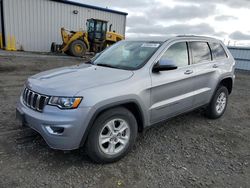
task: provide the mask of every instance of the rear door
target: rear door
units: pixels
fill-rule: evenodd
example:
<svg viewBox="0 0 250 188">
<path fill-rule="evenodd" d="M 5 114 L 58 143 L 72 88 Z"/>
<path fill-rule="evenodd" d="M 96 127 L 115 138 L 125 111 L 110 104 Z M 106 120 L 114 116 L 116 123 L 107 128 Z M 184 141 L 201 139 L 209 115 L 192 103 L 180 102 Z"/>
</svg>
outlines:
<svg viewBox="0 0 250 188">
<path fill-rule="evenodd" d="M 215 80 L 217 76 L 217 68 L 212 61 L 212 56 L 210 48 L 208 42 L 204 41 L 191 41 L 187 44 L 189 44 L 190 51 L 192 56 L 192 62 L 195 72 L 194 77 L 195 75 L 194 84 L 194 89 L 195 95 L 193 103 L 194 107 L 198 107 L 208 103 L 209 102 L 213 92 L 213 90 L 216 84 Z"/>
<path fill-rule="evenodd" d="M 189 62 L 189 56 L 187 42 L 176 42 L 169 47 L 163 54 L 160 58 L 160 60 L 163 59 L 167 62 L 170 62 L 178 67 L 178 68 L 174 70 L 162 71 L 155 73 L 151 71 L 152 86 L 151 91 L 151 105 L 150 109 L 151 119 L 151 123 L 155 123 L 168 118 L 176 115 L 188 110 L 192 108 L 193 96 L 193 80 L 194 82 L 193 73 L 193 69 Z"/>
<path fill-rule="evenodd" d="M 229 58 L 225 51 L 225 50 L 221 44 L 217 42 L 213 42 L 209 43 L 210 48 L 212 52 L 212 57 L 213 61 L 212 61 L 214 69 L 215 68 L 217 68 L 222 74 L 225 70 L 225 72 L 231 72 L 231 68 L 232 68 L 230 63 L 228 63 L 228 60 Z"/>
</svg>

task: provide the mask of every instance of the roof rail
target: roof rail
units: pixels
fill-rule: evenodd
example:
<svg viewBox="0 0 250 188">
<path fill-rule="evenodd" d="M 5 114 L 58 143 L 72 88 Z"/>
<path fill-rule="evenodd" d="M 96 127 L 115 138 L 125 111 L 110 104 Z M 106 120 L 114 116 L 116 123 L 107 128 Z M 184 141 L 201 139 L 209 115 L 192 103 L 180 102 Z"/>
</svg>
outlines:
<svg viewBox="0 0 250 188">
<path fill-rule="evenodd" d="M 175 37 L 200 37 L 202 36 L 194 35 L 178 35 Z"/>
<path fill-rule="evenodd" d="M 216 40 L 220 40 L 209 36 L 205 36 L 199 35 L 201 36 L 197 35 L 178 35 L 175 37 L 192 37 L 196 38 L 197 37 L 198 38 L 209 39 L 212 40 L 210 39 Z"/>
</svg>

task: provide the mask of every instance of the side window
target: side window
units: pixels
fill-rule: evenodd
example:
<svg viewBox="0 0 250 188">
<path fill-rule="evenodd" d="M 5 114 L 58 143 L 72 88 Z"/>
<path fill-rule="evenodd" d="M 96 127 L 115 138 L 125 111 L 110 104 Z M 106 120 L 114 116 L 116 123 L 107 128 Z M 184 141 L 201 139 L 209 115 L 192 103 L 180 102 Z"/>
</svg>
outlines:
<svg viewBox="0 0 250 188">
<path fill-rule="evenodd" d="M 193 61 L 194 64 L 201 63 L 205 61 L 211 61 L 211 55 L 209 47 L 207 43 L 205 42 L 190 42 L 189 45 L 190 43 L 190 48 L 192 53 Z"/>
<path fill-rule="evenodd" d="M 102 28 L 102 22 L 97 21 L 96 24 L 96 30 L 97 32 L 101 32 Z"/>
<path fill-rule="evenodd" d="M 89 21 L 88 20 L 87 25 L 88 32 L 93 32 L 94 30 L 94 22 L 93 21 Z"/>
<path fill-rule="evenodd" d="M 213 59 L 217 60 L 218 59 L 222 59 L 227 57 L 227 56 L 224 49 L 223 48 L 221 44 L 217 43 L 211 43 L 209 44 L 213 55 Z"/>
<path fill-rule="evenodd" d="M 107 30 L 107 23 L 103 23 L 102 28 L 102 32 L 106 32 Z"/>
<path fill-rule="evenodd" d="M 165 61 L 167 65 L 168 64 L 173 64 L 177 66 L 178 67 L 187 66 L 188 64 L 188 58 L 187 43 L 185 42 L 178 42 L 180 43 L 176 43 L 169 47 L 166 52 L 165 52 L 161 58 L 161 60 Z"/>
</svg>

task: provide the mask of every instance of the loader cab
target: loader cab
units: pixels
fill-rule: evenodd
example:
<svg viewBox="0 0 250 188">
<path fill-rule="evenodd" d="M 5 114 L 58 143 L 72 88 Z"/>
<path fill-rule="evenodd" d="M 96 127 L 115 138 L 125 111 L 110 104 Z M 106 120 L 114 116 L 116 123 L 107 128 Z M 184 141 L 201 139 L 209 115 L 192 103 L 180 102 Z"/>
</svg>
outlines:
<svg viewBox="0 0 250 188">
<path fill-rule="evenodd" d="M 105 41 L 106 37 L 107 27 L 107 21 L 95 19 L 92 18 L 87 20 L 87 24 L 88 40 L 91 42 L 89 43 L 97 42 L 101 42 Z"/>
</svg>

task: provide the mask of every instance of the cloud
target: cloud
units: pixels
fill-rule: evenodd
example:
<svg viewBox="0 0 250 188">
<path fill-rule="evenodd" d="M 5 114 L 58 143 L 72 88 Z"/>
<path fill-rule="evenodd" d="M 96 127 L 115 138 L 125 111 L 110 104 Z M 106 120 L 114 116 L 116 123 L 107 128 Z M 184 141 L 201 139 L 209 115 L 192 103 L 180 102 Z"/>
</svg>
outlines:
<svg viewBox="0 0 250 188">
<path fill-rule="evenodd" d="M 220 37 L 224 37 L 228 35 L 228 33 L 221 31 L 219 32 L 217 32 L 213 35 Z"/>
<path fill-rule="evenodd" d="M 198 5 L 190 6 L 185 6 L 177 5 L 179 6 L 170 7 L 164 6 L 152 7 L 146 10 L 145 11 L 143 15 L 139 16 L 128 16 L 127 21 L 127 25 L 129 28 L 129 30 L 135 32 L 141 30 L 150 34 L 150 31 L 155 33 L 159 33 L 161 30 L 165 30 L 167 28 L 165 28 L 160 25 L 157 26 L 156 24 L 164 22 L 174 21 L 181 22 L 197 18 L 205 18 L 211 15 L 215 14 L 216 7 L 214 5 L 204 6 L 196 6 Z M 177 24 L 174 28 L 181 27 L 182 25 Z M 203 27 L 204 27 L 204 24 L 199 25 Z"/>
<path fill-rule="evenodd" d="M 148 6 L 153 6 L 151 5 L 156 4 L 156 0 L 111 0 L 110 2 L 106 1 L 104 2 L 110 4 L 110 6 L 114 7 L 125 8 L 144 8 Z M 104 1 L 102 0 L 101 0 L 102 2 Z"/>
<path fill-rule="evenodd" d="M 237 20 L 238 18 L 234 16 L 226 15 L 219 15 L 221 16 L 216 16 L 215 19 L 217 21 L 224 21 L 233 20 Z"/>
<path fill-rule="evenodd" d="M 107 7 L 112 9 L 124 11 L 129 13 L 127 17 L 126 28 L 126 36 L 131 37 L 145 37 L 149 36 L 160 37 L 165 37 L 171 35 L 187 34 L 204 35 L 216 36 L 222 38 L 227 38 L 229 37 L 234 40 L 250 40 L 249 36 L 243 27 L 227 29 L 230 28 L 231 21 L 238 20 L 240 23 L 241 14 L 237 15 L 241 10 L 240 8 L 250 8 L 250 0 L 176 0 L 166 1 L 162 0 L 110 0 L 106 1 L 100 0 L 70 0 L 72 1 L 76 1 L 87 4 L 90 4 L 102 7 Z M 237 9 L 232 14 L 222 14 L 229 8 L 219 5 L 225 5 L 229 7 Z M 230 36 L 227 35 L 231 32 Z"/>
<path fill-rule="evenodd" d="M 190 3 L 190 2 L 198 4 L 212 4 L 210 3 L 217 4 L 221 4 L 226 5 L 232 8 L 249 8 L 250 2 L 249 0 L 208 0 L 210 1 L 204 0 L 175 0 L 177 1 L 186 3 Z"/>
<path fill-rule="evenodd" d="M 129 28 L 127 31 L 128 34 L 144 34 L 159 35 L 163 35 L 167 36 L 171 35 L 188 34 L 207 35 L 211 35 L 215 33 L 215 30 L 209 25 L 205 23 L 201 23 L 201 24 L 194 25 L 186 24 L 177 24 L 168 26 L 158 25 L 154 25 L 150 27 L 149 27 L 146 25 Z"/>
<path fill-rule="evenodd" d="M 140 25 L 148 25 L 152 24 L 153 20 L 150 21 L 146 16 L 128 16 L 127 21 L 127 26 L 130 27 L 134 27 Z"/>
<path fill-rule="evenodd" d="M 239 31 L 234 31 L 236 32 L 231 33 L 229 36 L 231 39 L 236 40 L 250 40 L 250 34 L 245 34 Z"/>
<path fill-rule="evenodd" d="M 79 2 L 81 3 L 94 5 L 102 7 L 115 8 L 127 9 L 126 8 L 132 9 L 143 8 L 149 6 L 153 6 L 151 5 L 156 4 L 156 0 L 110 0 L 106 1 L 102 0 L 68 0 L 71 1 Z"/>
<path fill-rule="evenodd" d="M 214 5 L 192 5 L 190 6 L 178 5 L 171 8 L 172 7 L 163 6 L 155 7 L 148 10 L 144 13 L 152 19 L 173 20 L 188 20 L 196 18 L 205 18 L 214 14 L 215 14 L 216 6 Z"/>
</svg>

